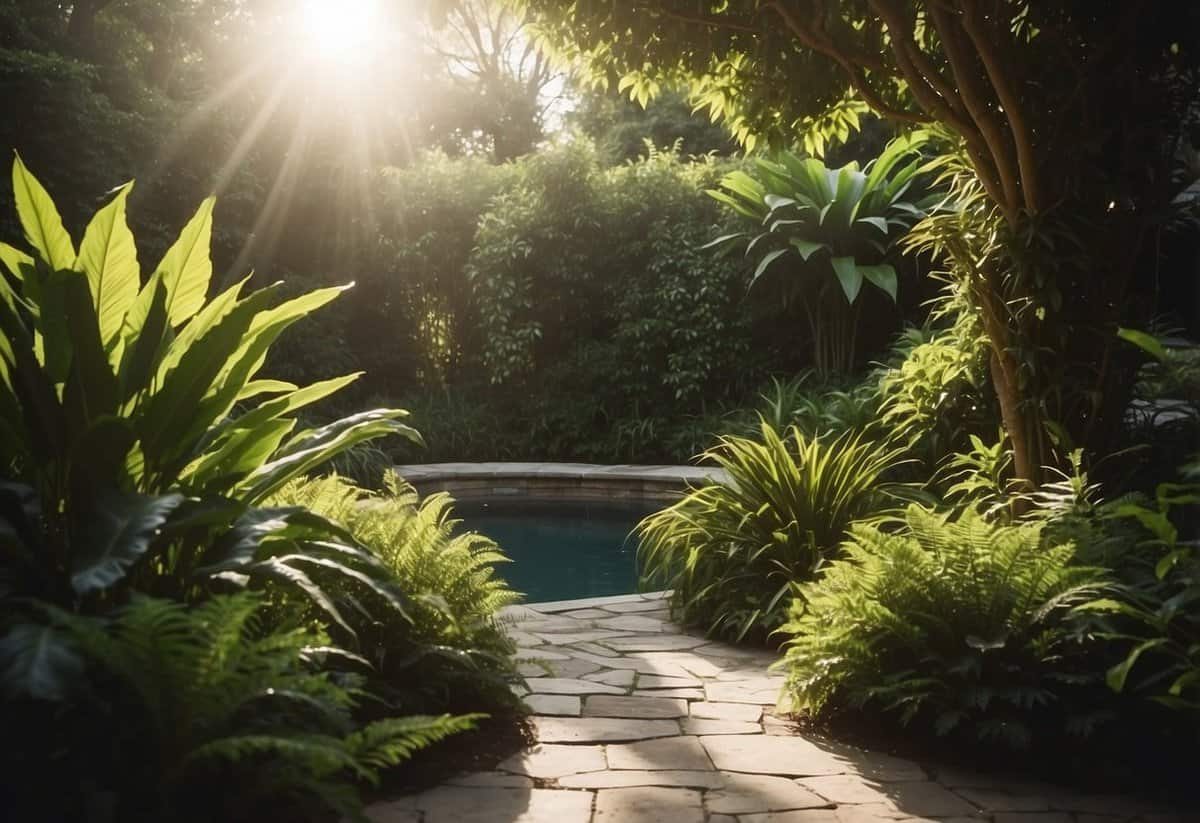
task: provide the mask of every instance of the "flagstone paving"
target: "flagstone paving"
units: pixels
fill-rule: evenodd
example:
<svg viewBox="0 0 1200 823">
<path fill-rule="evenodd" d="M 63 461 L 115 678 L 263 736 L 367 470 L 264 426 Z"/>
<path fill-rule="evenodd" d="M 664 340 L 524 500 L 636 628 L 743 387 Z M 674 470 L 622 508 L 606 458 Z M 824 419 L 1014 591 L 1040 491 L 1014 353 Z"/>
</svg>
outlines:
<svg viewBox="0 0 1200 823">
<path fill-rule="evenodd" d="M 776 707 L 783 676 L 767 671 L 773 657 L 767 652 L 715 643 L 671 624 L 662 593 L 516 607 L 506 610 L 527 682 L 513 689 L 528 703 L 537 744 L 499 763 L 493 771 L 460 774 L 432 790 L 372 805 L 367 814 L 374 823 L 847 823 L 1179 823 L 1200 821 L 1200 812 L 1182 813 L 1131 797 L 1091 795 L 1059 787 L 908 760 L 803 735 Z"/>
</svg>

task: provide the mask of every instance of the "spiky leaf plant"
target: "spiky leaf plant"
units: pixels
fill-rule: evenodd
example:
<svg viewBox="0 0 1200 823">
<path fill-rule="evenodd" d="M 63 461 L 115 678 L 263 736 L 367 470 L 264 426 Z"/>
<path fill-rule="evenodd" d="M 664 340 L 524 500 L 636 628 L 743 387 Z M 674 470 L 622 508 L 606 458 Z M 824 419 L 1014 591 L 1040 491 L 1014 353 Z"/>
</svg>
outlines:
<svg viewBox="0 0 1200 823">
<path fill-rule="evenodd" d="M 256 378 L 273 343 L 297 320 L 333 300 L 343 288 L 328 288 L 280 301 L 280 283 L 243 295 L 248 277 L 207 300 L 212 271 L 209 255 L 213 200 L 207 200 L 144 280 L 124 211 L 132 183 L 122 186 L 90 221 L 77 253 L 51 198 L 18 158 L 12 167 L 15 204 L 31 253 L 0 242 L 0 428 L 0 467 L 26 487 L 3 489 L 0 511 L 9 527 L 0 531 L 0 569 L 14 593 L 48 599 L 71 608 L 98 610 L 122 601 L 129 586 L 174 597 L 190 597 L 220 587 L 270 581 L 306 596 L 349 634 L 341 609 L 321 588 L 330 578 L 359 586 L 364 596 L 400 607 L 399 594 L 375 580 L 381 565 L 343 530 L 324 519 L 298 509 L 261 509 L 260 504 L 280 487 L 361 442 L 394 433 L 416 439 L 400 410 L 380 409 L 337 420 L 319 428 L 297 431 L 296 411 L 355 380 L 349 375 L 303 387 Z"/>
<path fill-rule="evenodd" d="M 415 490 L 391 470 L 383 477 L 383 492 L 367 492 L 336 476 L 291 482 L 276 494 L 274 502 L 304 508 L 343 524 L 381 560 L 394 586 L 408 594 L 407 620 L 363 621 L 356 627 L 361 649 L 382 676 L 381 691 L 404 707 L 423 709 L 426 702 L 442 706 L 449 697 L 460 703 L 473 697 L 506 702 L 512 698 L 507 681 L 513 675 L 512 644 L 500 624 L 497 612 L 521 599 L 497 573 L 498 566 L 509 561 L 498 546 L 484 535 L 462 531 L 452 512 L 453 501 L 447 494 L 436 494 L 420 500 Z"/>
<path fill-rule="evenodd" d="M 758 438 L 727 436 L 703 456 L 727 471 L 728 481 L 696 489 L 677 503 L 644 519 L 639 525 L 638 557 L 645 586 L 673 589 L 672 606 L 684 622 L 703 626 L 712 635 L 740 640 L 749 637 L 761 641 L 782 623 L 796 583 L 812 579 L 828 559 L 834 556 L 849 524 L 886 506 L 895 488 L 883 482 L 887 472 L 903 461 L 904 447 L 858 431 L 847 431 L 835 437 L 809 437 L 794 426 L 781 433 L 763 421 Z"/>
<path fill-rule="evenodd" d="M 340 814 L 363 820 L 356 784 L 376 782 L 379 770 L 406 760 L 416 751 L 447 736 L 472 727 L 477 716 L 416 716 L 391 718 L 359 727 L 351 715 L 357 701 L 355 680 L 320 672 L 312 661 L 328 652 L 328 637 L 311 630 L 265 633 L 257 618 L 259 597 L 243 593 L 213 598 L 198 606 L 138 596 L 106 621 L 49 608 L 46 630 L 55 635 L 60 652 L 75 659 L 76 676 L 39 700 L 24 699 L 18 722 L 28 733 L 29 749 L 10 758 L 26 779 L 17 796 L 39 816 L 24 819 L 238 821 L 262 819 L 317 820 Z"/>
<path fill-rule="evenodd" d="M 1099 679 L 1080 655 L 1084 648 L 1070 621 L 1072 607 L 1095 594 L 1105 578 L 1102 570 L 1075 564 L 1073 544 L 1046 545 L 1042 523 L 995 524 L 973 509 L 956 519 L 910 505 L 897 530 L 885 524 L 855 524 L 844 547 L 845 557 L 828 565 L 817 580 L 802 586 L 783 631 L 791 636 L 781 665 L 788 673 L 787 689 L 797 708 L 824 716 L 848 710 L 875 710 L 910 725 L 916 722 L 939 735 L 963 734 L 1017 748 L 1028 747 L 1042 724 L 1066 719 L 1067 731 L 1087 731 L 1100 717 L 1070 698 L 1075 688 Z"/>
</svg>

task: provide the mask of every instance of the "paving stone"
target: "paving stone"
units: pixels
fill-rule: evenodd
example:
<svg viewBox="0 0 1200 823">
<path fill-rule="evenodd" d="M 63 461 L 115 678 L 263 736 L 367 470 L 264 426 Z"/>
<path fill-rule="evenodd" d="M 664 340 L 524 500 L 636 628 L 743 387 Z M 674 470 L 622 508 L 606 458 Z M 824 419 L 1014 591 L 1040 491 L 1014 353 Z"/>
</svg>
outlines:
<svg viewBox="0 0 1200 823">
<path fill-rule="evenodd" d="M 554 673 L 549 668 L 549 664 L 543 664 L 539 662 L 530 662 L 528 663 L 521 663 L 516 667 L 517 673 L 523 677 L 545 677 Z"/>
<path fill-rule="evenodd" d="M 1073 823 L 1071 814 L 1063 812 L 1028 812 L 1014 811 L 997 813 L 994 817 L 994 823 Z M 1115 820 L 1120 818 L 1109 818 L 1109 820 Z"/>
<path fill-rule="evenodd" d="M 701 802 L 701 792 L 692 789 L 667 787 L 634 787 L 628 788 L 603 789 L 597 792 L 593 823 L 703 823 L 705 815 Z"/>
<path fill-rule="evenodd" d="M 719 788 L 722 784 L 723 778 L 720 772 L 693 770 L 611 770 L 563 777 L 557 783 L 563 787 L 595 789 L 640 786 L 670 786 L 700 788 Z"/>
<path fill-rule="evenodd" d="M 639 615 L 627 615 L 616 617 L 609 615 L 602 615 L 607 619 L 596 620 L 595 625 L 600 628 L 609 629 L 642 632 L 662 632 L 672 629 L 671 625 L 660 620 Z"/>
<path fill-rule="evenodd" d="M 781 717 L 764 712 L 764 714 L 761 721 L 766 734 L 788 736 L 795 735 L 800 733 L 800 726 L 795 721 L 785 717 Z"/>
<path fill-rule="evenodd" d="M 577 659 L 569 659 L 564 661 L 552 661 L 547 664 L 551 671 L 553 676 L 560 678 L 577 678 L 600 671 L 604 666 L 594 662 Z"/>
<path fill-rule="evenodd" d="M 663 651 L 689 649 L 702 645 L 705 641 L 701 638 L 675 634 L 657 634 L 653 635 L 615 636 L 606 638 L 603 644 L 617 651 Z"/>
<path fill-rule="evenodd" d="M 602 608 L 606 611 L 622 614 L 643 612 L 655 610 L 661 610 L 663 607 L 660 600 L 651 600 L 647 601 L 633 601 L 620 603 L 606 604 Z"/>
<path fill-rule="evenodd" d="M 828 809 L 806 809 L 743 815 L 738 817 L 739 823 L 840 823 L 835 811 Z"/>
<path fill-rule="evenodd" d="M 998 812 L 1044 812 L 1050 810 L 1050 805 L 1046 799 L 1037 795 L 1015 794 L 990 789 L 972 788 L 957 789 L 956 793 L 987 813 Z"/>
<path fill-rule="evenodd" d="M 678 688 L 701 687 L 704 685 L 701 680 L 689 676 L 679 677 L 672 677 L 648 674 L 640 674 L 637 680 L 638 689 Z"/>
<path fill-rule="evenodd" d="M 647 741 L 622 745 L 611 745 L 607 747 L 607 754 L 610 769 L 657 770 L 711 770 L 713 767 L 710 759 L 696 737 L 687 736 Z"/>
<path fill-rule="evenodd" d="M 685 717 L 680 722 L 684 734 L 693 735 L 757 734 L 763 734 L 762 727 L 756 723 Z"/>
<path fill-rule="evenodd" d="M 723 643 L 709 643 L 696 647 L 695 652 L 712 656 L 746 659 L 751 658 L 773 661 L 777 656 L 763 650 L 746 647 L 741 647 Z"/>
<path fill-rule="evenodd" d="M 1152 802 L 1129 796 L 1109 794 L 1086 794 L 1061 790 L 1057 790 L 1046 796 L 1052 809 L 1072 812 L 1130 816 L 1155 814 L 1169 811 Z"/>
<path fill-rule="evenodd" d="M 562 616 L 577 619 L 607 618 L 612 616 L 610 612 L 595 608 L 587 608 L 562 613 Z"/>
<path fill-rule="evenodd" d="M 827 807 L 831 805 L 828 801 L 787 778 L 758 775 L 725 775 L 722 788 L 706 793 L 705 802 L 709 811 L 727 814 L 745 814 L 785 810 Z"/>
<path fill-rule="evenodd" d="M 847 772 L 878 783 L 922 781 L 930 778 L 924 768 L 918 763 L 882 753 L 865 751 L 854 747 L 830 741 L 822 742 L 822 747 L 833 755 L 846 766 Z"/>
<path fill-rule="evenodd" d="M 710 814 L 708 819 L 709 823 L 737 823 L 737 818 L 731 815 L 715 814 Z"/>
<path fill-rule="evenodd" d="M 571 743 L 632 741 L 675 736 L 680 733 L 679 724 L 673 720 L 638 720 L 619 718 L 570 718 L 534 716 L 529 719 L 534 728 L 536 740 L 547 743 Z"/>
<path fill-rule="evenodd" d="M 712 702 L 748 703 L 762 705 L 775 705 L 780 696 L 781 682 L 761 678 L 761 680 L 724 682 L 709 682 L 705 684 L 706 698 Z"/>
<path fill-rule="evenodd" d="M 882 805 L 891 806 L 908 816 L 925 817 L 971 816 L 976 813 L 975 807 L 959 796 L 938 783 L 930 781 L 916 781 L 879 784 Z M 810 785 L 812 781 L 804 781 Z"/>
<path fill-rule="evenodd" d="M 544 641 L 540 638 L 528 632 L 516 630 L 511 630 L 507 632 L 508 637 L 518 646 L 536 646 L 543 645 Z"/>
<path fill-rule="evenodd" d="M 667 698 L 597 695 L 588 698 L 583 706 L 582 716 L 587 717 L 661 718 L 673 718 L 684 717 L 689 713 L 686 701 Z"/>
<path fill-rule="evenodd" d="M 846 769 L 836 758 L 807 740 L 797 737 L 779 737 L 763 735 L 720 735 L 700 737 L 700 741 L 718 769 L 729 771 L 800 777 L 843 773 Z"/>
<path fill-rule="evenodd" d="M 596 655 L 604 657 L 617 657 L 618 653 L 612 650 L 594 643 L 585 642 L 581 643 L 573 644 L 573 649 L 584 652 L 588 654 Z"/>
<path fill-rule="evenodd" d="M 713 677 L 722 673 L 723 669 L 711 660 L 688 651 L 680 652 L 632 652 L 627 656 L 647 661 L 660 663 L 669 666 L 682 668 L 690 674 L 701 677 Z"/>
<path fill-rule="evenodd" d="M 532 778 L 519 774 L 513 774 L 496 771 L 470 773 L 457 776 L 446 781 L 447 785 L 478 787 L 501 787 L 532 788 L 534 784 Z"/>
<path fill-rule="evenodd" d="M 632 639 L 628 632 L 624 632 L 612 630 L 593 630 L 589 631 L 580 631 L 565 633 L 536 632 L 544 641 L 552 645 L 563 646 L 592 641 L 607 640 L 609 643 Z M 614 649 L 619 648 L 613 645 Z"/>
<path fill-rule="evenodd" d="M 565 745 L 555 745 L 539 744 L 524 752 L 512 756 L 498 764 L 497 768 L 502 771 L 543 779 L 554 779 L 574 774 L 604 770 L 607 765 L 603 746 Z"/>
<path fill-rule="evenodd" d="M 612 668 L 632 669 L 642 674 L 676 677 L 694 681 L 692 674 L 678 664 L 629 656 L 616 656 L 606 657 L 588 652 L 576 650 L 572 656 Z"/>
<path fill-rule="evenodd" d="M 663 689 L 650 689 L 646 690 L 636 689 L 632 692 L 634 696 L 670 697 L 688 700 L 702 700 L 704 696 L 703 688 L 665 688 Z"/>
<path fill-rule="evenodd" d="M 421 823 L 421 813 L 413 806 L 407 797 L 398 801 L 383 802 L 372 804 L 365 809 L 366 818 L 373 823 Z"/>
<path fill-rule="evenodd" d="M 547 694 L 530 694 L 523 699 L 526 704 L 533 713 L 541 715 L 571 716 L 578 717 L 581 713 L 581 700 L 579 696 L 571 695 Z"/>
<path fill-rule="evenodd" d="M 625 691 L 618 687 L 586 680 L 571 678 L 528 678 L 526 683 L 531 692 L 546 694 L 572 694 L 576 695 L 591 694 L 621 694 Z"/>
<path fill-rule="evenodd" d="M 759 721 L 762 715 L 761 706 L 735 703 L 717 703 L 704 701 L 692 703 L 689 707 L 689 716 L 699 718 L 755 723 Z"/>
<path fill-rule="evenodd" d="M 510 690 L 516 697 L 522 697 L 529 694 L 530 692 L 529 688 L 522 683 L 513 683 L 508 686 Z"/>
<path fill-rule="evenodd" d="M 593 798 L 590 792 L 534 789 L 442 786 L 416 796 L 416 806 L 423 814 L 423 823 L 524 823 L 562 823 L 566 821 L 588 821 Z"/>
<path fill-rule="evenodd" d="M 787 678 L 783 676 L 768 674 L 765 665 L 761 667 L 748 669 L 739 667 L 725 669 L 716 675 L 716 679 L 723 682 L 732 681 L 761 681 L 768 680 L 778 682 L 781 687 Z"/>
<path fill-rule="evenodd" d="M 541 648 L 530 648 L 522 646 L 516 649 L 514 656 L 517 660 L 530 661 L 536 660 L 551 661 L 559 661 L 572 659 L 570 655 Z"/>
<path fill-rule="evenodd" d="M 632 687 L 636 674 L 635 670 L 627 669 L 619 669 L 615 670 L 608 670 L 591 674 L 585 675 L 583 679 L 595 682 L 603 683 L 624 688 Z"/>
<path fill-rule="evenodd" d="M 871 783 L 856 775 L 829 775 L 800 779 L 798 783 L 830 801 L 837 804 L 887 804 L 890 798 L 878 784 Z"/>
<path fill-rule="evenodd" d="M 886 821 L 900 820 L 906 823 L 916 823 L 921 819 L 912 816 L 887 804 L 863 804 L 861 805 L 848 805 L 838 806 L 835 812 L 837 823 L 880 823 Z M 978 818 L 971 818 L 972 823 L 982 823 Z M 948 819 L 945 823 L 951 823 Z"/>
</svg>

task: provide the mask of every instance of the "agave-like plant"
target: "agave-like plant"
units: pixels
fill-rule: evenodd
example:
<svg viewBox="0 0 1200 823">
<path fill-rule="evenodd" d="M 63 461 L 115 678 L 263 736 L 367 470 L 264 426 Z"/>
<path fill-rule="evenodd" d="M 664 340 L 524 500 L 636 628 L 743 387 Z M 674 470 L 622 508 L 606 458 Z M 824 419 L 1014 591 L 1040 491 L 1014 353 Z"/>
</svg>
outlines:
<svg viewBox="0 0 1200 823">
<path fill-rule="evenodd" d="M 819 160 L 781 151 L 774 159 L 756 159 L 753 174 L 738 170 L 722 178 L 721 189 L 707 192 L 758 227 L 753 231 L 741 231 L 716 238 L 706 248 L 745 246 L 745 253 L 758 259 L 751 280 L 752 287 L 769 269 L 787 268 L 797 278 L 785 286 L 799 293 L 814 344 L 815 365 L 819 372 L 848 371 L 854 363 L 853 337 L 856 316 L 844 306 L 855 307 L 865 281 L 896 300 L 899 282 L 895 268 L 885 261 L 894 243 L 928 212 L 937 200 L 933 194 L 906 200 L 918 176 L 922 161 L 916 151 L 929 139 L 923 131 L 891 141 L 882 154 L 861 170 L 856 161 L 837 169 L 829 169 Z"/>
<path fill-rule="evenodd" d="M 17 157 L 12 172 L 16 207 L 31 253 L 0 243 L 0 380 L 0 465 L 15 482 L 0 487 L 0 570 L 9 594 L 39 598 L 84 611 L 101 611 L 124 600 L 129 587 L 183 599 L 221 588 L 268 580 L 303 592 L 349 635 L 354 634 L 320 581 L 337 576 L 399 609 L 402 604 L 378 560 L 342 528 L 301 508 L 264 508 L 258 505 L 287 482 L 359 443 L 385 434 L 418 435 L 401 421 L 404 411 L 381 408 L 297 433 L 294 411 L 337 390 L 357 377 L 353 374 L 301 388 L 277 381 L 256 379 L 271 345 L 294 321 L 334 299 L 343 288 L 323 289 L 280 302 L 278 284 L 244 295 L 245 279 L 206 301 L 212 272 L 209 250 L 214 200 L 207 199 L 144 283 L 125 215 L 128 183 L 91 219 L 77 252 L 49 195 Z"/>
<path fill-rule="evenodd" d="M 764 421 L 758 438 L 727 436 L 704 455 L 728 472 L 728 481 L 696 489 L 672 506 L 640 522 L 638 557 L 645 585 L 673 589 L 672 605 L 684 622 L 703 625 L 711 634 L 740 640 L 749 636 L 761 641 L 784 621 L 795 585 L 811 579 L 833 555 L 852 521 L 878 512 L 900 487 L 882 482 L 887 472 L 903 462 L 904 445 L 875 438 L 860 430 L 824 438 L 807 436 L 793 425 L 782 434 Z"/>
</svg>

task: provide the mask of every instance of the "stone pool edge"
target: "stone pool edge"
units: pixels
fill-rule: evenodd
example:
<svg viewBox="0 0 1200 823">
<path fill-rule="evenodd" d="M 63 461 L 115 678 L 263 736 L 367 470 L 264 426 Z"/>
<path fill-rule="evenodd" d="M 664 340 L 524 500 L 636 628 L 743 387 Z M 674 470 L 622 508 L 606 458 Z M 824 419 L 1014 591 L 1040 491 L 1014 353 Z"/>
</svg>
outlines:
<svg viewBox="0 0 1200 823">
<path fill-rule="evenodd" d="M 487 462 L 483 463 L 442 463 L 397 465 L 394 469 L 422 495 L 438 492 L 448 492 L 458 500 L 474 501 L 508 497 L 520 497 L 542 500 L 605 501 L 612 500 L 667 502 L 677 499 L 691 487 L 724 481 L 727 476 L 721 468 L 697 466 L 616 464 Z"/>
</svg>

